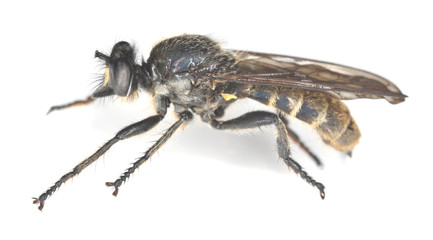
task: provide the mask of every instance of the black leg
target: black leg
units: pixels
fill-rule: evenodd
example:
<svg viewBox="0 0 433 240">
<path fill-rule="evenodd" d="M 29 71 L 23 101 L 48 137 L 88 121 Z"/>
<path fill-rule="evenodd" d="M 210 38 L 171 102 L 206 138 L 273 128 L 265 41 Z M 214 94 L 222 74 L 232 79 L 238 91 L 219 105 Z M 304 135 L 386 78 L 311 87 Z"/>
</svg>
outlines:
<svg viewBox="0 0 433 240">
<path fill-rule="evenodd" d="M 37 198 L 32 202 L 35 204 L 40 204 L 38 209 L 43 210 L 45 200 L 51 195 L 65 182 L 71 178 L 78 174 L 85 168 L 95 161 L 102 155 L 112 146 L 117 142 L 124 139 L 146 132 L 152 128 L 164 118 L 160 115 L 155 115 L 138 122 L 130 125 L 124 128 L 116 134 L 116 136 L 111 139 L 100 148 L 92 155 L 77 165 L 69 172 L 64 175 L 52 186 Z"/>
<path fill-rule="evenodd" d="M 256 111 L 247 113 L 237 118 L 230 120 L 226 121 L 222 121 L 212 120 L 211 124 L 214 128 L 223 130 L 224 129 L 249 129 L 272 124 L 276 125 L 277 135 L 277 143 L 279 156 L 284 160 L 288 167 L 292 169 L 298 174 L 307 182 L 319 189 L 322 200 L 325 196 L 324 189 L 324 185 L 316 181 L 311 177 L 308 174 L 296 161 L 291 158 L 290 154 L 289 141 L 288 139 L 289 135 L 285 121 L 275 114 L 273 113 L 261 111 Z"/>
<path fill-rule="evenodd" d="M 113 90 L 107 87 L 101 87 L 101 88 L 95 91 L 92 95 L 88 97 L 84 100 L 77 100 L 70 103 L 60 105 L 52 106 L 47 113 L 47 115 L 54 111 L 60 110 L 72 107 L 81 106 L 89 104 L 93 102 L 95 100 L 93 99 L 109 96 L 114 94 Z"/>
<path fill-rule="evenodd" d="M 113 182 L 107 182 L 105 186 L 114 187 L 115 189 L 113 193 L 113 196 L 117 196 L 120 187 L 125 180 L 129 178 L 132 173 L 137 169 L 146 161 L 165 143 L 174 133 L 177 129 L 192 119 L 193 116 L 191 112 L 187 111 L 180 114 L 180 119 L 173 124 L 161 137 L 157 142 L 148 149 L 144 155 L 140 158 L 117 179 Z"/>
<path fill-rule="evenodd" d="M 299 145 L 313 160 L 318 166 L 322 166 L 322 162 L 320 160 L 315 154 L 311 152 L 307 146 L 302 142 L 297 134 L 291 129 L 287 119 L 283 116 L 280 116 L 281 119 L 287 127 L 287 129 L 286 129 L 290 139 L 295 143 Z"/>
</svg>

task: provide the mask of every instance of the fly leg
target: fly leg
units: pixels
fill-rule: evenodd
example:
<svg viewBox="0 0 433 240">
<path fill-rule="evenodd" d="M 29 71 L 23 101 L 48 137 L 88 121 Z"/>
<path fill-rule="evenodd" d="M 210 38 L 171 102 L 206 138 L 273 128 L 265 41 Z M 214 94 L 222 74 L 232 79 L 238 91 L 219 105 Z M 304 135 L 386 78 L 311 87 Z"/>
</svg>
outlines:
<svg viewBox="0 0 433 240">
<path fill-rule="evenodd" d="M 81 172 L 81 171 L 94 162 L 108 150 L 112 146 L 117 142 L 136 135 L 146 132 L 152 128 L 163 119 L 164 115 L 154 115 L 143 120 L 130 125 L 126 127 L 121 130 L 111 139 L 101 147 L 92 155 L 77 165 L 69 172 L 64 175 L 52 186 L 32 202 L 35 204 L 40 204 L 38 208 L 41 210 L 43 209 L 45 200 L 50 196 L 65 182 Z"/>
<path fill-rule="evenodd" d="M 226 121 L 218 121 L 214 119 L 211 122 L 211 126 L 217 129 L 224 130 L 248 129 L 257 128 L 262 126 L 274 124 L 276 126 L 277 140 L 277 144 L 279 156 L 283 159 L 287 166 L 295 171 L 303 179 L 310 184 L 315 187 L 320 191 L 320 195 L 322 199 L 325 197 L 324 189 L 324 185 L 310 177 L 307 172 L 303 170 L 302 166 L 293 159 L 290 155 L 289 141 L 289 137 L 288 128 L 286 122 L 282 118 L 277 115 L 273 113 L 262 111 L 253 111 L 245 114 L 237 118 Z"/>
<path fill-rule="evenodd" d="M 137 169 L 146 161 L 166 142 L 175 132 L 178 128 L 184 125 L 192 119 L 193 117 L 192 113 L 188 111 L 180 113 L 180 117 L 178 121 L 177 121 L 162 135 L 158 141 L 151 146 L 142 157 L 141 157 L 116 180 L 113 182 L 106 182 L 106 186 L 116 188 L 112 194 L 113 196 L 117 196 L 120 187 L 130 176 L 133 172 Z"/>
<path fill-rule="evenodd" d="M 301 140 L 297 134 L 291 129 L 288 121 L 285 117 L 281 116 L 280 117 L 280 118 L 284 123 L 287 127 L 287 130 L 286 128 L 289 137 L 293 142 L 299 145 L 301 149 L 305 151 L 313 160 L 316 164 L 318 166 L 322 166 L 322 163 L 320 159 L 313 153 L 310 150 Z"/>
<path fill-rule="evenodd" d="M 93 99 L 109 96 L 114 94 L 114 92 L 111 88 L 105 87 L 103 87 L 97 90 L 90 96 L 83 100 L 77 100 L 70 103 L 59 105 L 52 106 L 47 113 L 47 115 L 53 111 L 64 109 L 72 107 L 87 105 L 93 102 L 95 100 Z"/>
</svg>

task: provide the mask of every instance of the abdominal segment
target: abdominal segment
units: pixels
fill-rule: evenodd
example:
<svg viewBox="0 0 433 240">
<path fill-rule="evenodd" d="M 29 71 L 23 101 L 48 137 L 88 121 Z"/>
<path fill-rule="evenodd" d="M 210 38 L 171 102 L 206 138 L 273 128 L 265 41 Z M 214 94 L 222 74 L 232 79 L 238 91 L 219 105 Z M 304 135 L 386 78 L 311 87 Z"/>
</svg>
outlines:
<svg viewBox="0 0 433 240">
<path fill-rule="evenodd" d="M 307 123 L 315 129 L 320 135 L 323 141 L 338 150 L 345 151 L 351 151 L 357 143 L 360 137 L 360 132 L 346 105 L 341 101 L 321 92 L 299 89 L 261 86 L 254 86 L 249 89 L 247 97 L 258 101 L 264 104 L 275 107 L 285 113 Z"/>
</svg>

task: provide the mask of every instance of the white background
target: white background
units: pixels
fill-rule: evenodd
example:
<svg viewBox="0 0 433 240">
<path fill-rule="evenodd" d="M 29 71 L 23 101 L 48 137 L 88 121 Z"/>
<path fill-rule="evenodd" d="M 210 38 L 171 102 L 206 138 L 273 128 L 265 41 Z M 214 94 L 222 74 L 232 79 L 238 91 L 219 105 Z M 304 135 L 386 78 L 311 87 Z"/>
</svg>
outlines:
<svg viewBox="0 0 433 240">
<path fill-rule="evenodd" d="M 377 239 L 382 238 L 431 239 L 432 211 L 432 109 L 432 14 L 427 2 L 411 1 L 406 3 L 369 1 L 356 3 L 345 1 L 286 1 L 282 3 L 267 1 L 238 3 L 234 1 L 155 1 L 150 2 L 104 1 L 83 4 L 39 1 L 18 1 L 0 6 L 1 38 L 0 42 L 1 90 L 1 195 L 0 199 L 1 239 L 319 239 Z M 384 76 L 396 83 L 409 98 L 402 104 L 392 105 L 383 100 L 359 100 L 346 102 L 361 129 L 363 136 L 351 159 L 323 145 L 309 129 L 304 131 L 309 145 L 324 160 L 325 168 L 317 168 L 297 146 L 293 146 L 293 155 L 311 175 L 326 185 L 326 200 L 321 200 L 317 191 L 287 169 L 277 155 L 272 127 L 256 134 L 239 135 L 213 130 L 198 120 L 179 133 L 133 175 L 121 188 L 117 199 L 111 196 L 111 189 L 104 186 L 105 181 L 113 181 L 143 153 L 174 120 L 171 113 L 159 128 L 144 135 L 118 143 L 104 157 L 60 188 L 47 202 L 43 212 L 38 211 L 31 198 L 39 196 L 63 174 L 91 154 L 122 127 L 152 114 L 152 106 L 145 95 L 133 104 L 108 101 L 45 115 L 51 105 L 64 103 L 87 96 L 92 90 L 95 73 L 100 73 L 101 64 L 92 57 L 96 49 L 107 53 L 117 40 L 134 41 L 145 59 L 155 42 L 163 38 L 185 33 L 207 34 L 222 42 L 225 47 L 298 56 L 329 61 L 365 69 Z M 233 112 L 256 109 L 253 104 L 244 103 Z"/>
</svg>

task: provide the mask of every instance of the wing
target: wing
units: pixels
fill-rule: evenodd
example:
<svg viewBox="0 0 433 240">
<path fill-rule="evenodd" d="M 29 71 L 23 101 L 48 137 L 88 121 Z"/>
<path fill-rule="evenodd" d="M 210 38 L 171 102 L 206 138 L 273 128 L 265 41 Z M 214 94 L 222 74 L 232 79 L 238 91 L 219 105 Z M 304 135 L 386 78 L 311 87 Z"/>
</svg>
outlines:
<svg viewBox="0 0 433 240">
<path fill-rule="evenodd" d="M 260 53 L 243 51 L 232 51 L 236 58 L 236 71 L 231 73 L 224 74 L 215 77 L 222 79 L 235 82 L 277 86 L 298 88 L 324 92 L 329 94 L 338 99 L 343 100 L 361 98 L 383 98 L 394 104 L 399 103 L 404 101 L 406 96 L 391 82 L 384 78 L 369 72 L 341 65 L 325 62 L 295 57 Z"/>
</svg>

